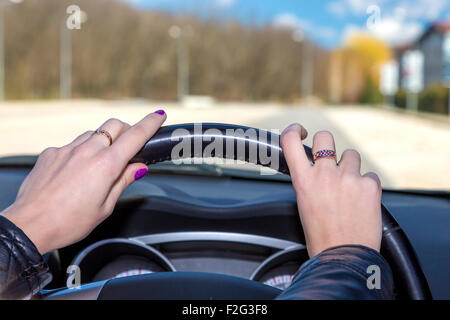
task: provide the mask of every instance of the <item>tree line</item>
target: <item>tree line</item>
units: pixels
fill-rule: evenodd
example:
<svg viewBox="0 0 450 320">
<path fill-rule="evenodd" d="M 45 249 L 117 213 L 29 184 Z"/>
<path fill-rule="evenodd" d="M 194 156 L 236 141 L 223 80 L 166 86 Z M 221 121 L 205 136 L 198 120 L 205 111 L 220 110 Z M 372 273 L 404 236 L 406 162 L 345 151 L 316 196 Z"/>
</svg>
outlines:
<svg viewBox="0 0 450 320">
<path fill-rule="evenodd" d="M 80 98 L 98 98 L 111 99 L 125 97 L 135 97 L 153 99 L 177 99 L 177 41 L 169 36 L 168 31 L 174 24 L 189 30 L 188 41 L 190 94 L 209 95 L 221 100 L 294 101 L 301 97 L 302 56 L 305 44 L 293 42 L 291 30 L 274 28 L 270 25 L 245 25 L 238 21 L 202 18 L 186 15 L 182 16 L 133 8 L 122 2 L 110 0 L 27 0 L 20 4 L 5 7 L 5 70 L 7 99 L 50 99 L 59 97 L 60 39 L 61 27 L 67 17 L 66 8 L 72 4 L 76 4 L 87 13 L 88 19 L 79 30 L 72 30 L 72 96 Z M 330 53 L 313 44 L 314 55 L 314 95 L 327 100 Z"/>
</svg>

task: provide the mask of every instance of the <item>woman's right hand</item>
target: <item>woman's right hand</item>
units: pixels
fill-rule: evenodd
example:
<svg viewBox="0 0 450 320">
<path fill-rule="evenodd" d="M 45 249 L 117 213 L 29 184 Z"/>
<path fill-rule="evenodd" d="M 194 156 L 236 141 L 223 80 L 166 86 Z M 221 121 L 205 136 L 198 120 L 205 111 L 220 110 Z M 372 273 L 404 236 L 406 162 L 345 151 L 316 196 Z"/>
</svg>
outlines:
<svg viewBox="0 0 450 320">
<path fill-rule="evenodd" d="M 163 110 L 148 115 L 133 126 L 116 119 L 107 120 L 100 128 L 109 132 L 113 140 L 111 147 L 107 137 L 90 131 L 83 134 L 66 146 L 59 148 L 47 148 L 39 157 L 35 166 L 21 186 L 15 202 L 1 214 L 21 228 L 42 254 L 74 243 L 84 238 L 99 224 L 111 214 L 118 199 L 126 187 L 147 173 L 147 167 L 144 163 L 128 164 L 130 160 L 156 132 L 167 118 Z"/>
<path fill-rule="evenodd" d="M 361 161 L 360 154 L 354 150 L 346 150 L 338 164 L 335 159 L 318 159 L 312 167 L 308 160 L 302 142 L 307 137 L 307 132 L 300 124 L 292 124 L 282 133 L 281 144 L 290 172 L 294 188 L 296 193 L 299 212 L 306 239 L 308 251 L 311 258 L 328 248 L 343 245 L 362 245 L 380 251 L 382 232 L 381 209 L 381 182 L 375 173 L 360 174 Z M 330 132 L 322 131 L 315 134 L 313 144 L 313 153 L 323 150 L 335 150 L 334 138 Z"/>
</svg>

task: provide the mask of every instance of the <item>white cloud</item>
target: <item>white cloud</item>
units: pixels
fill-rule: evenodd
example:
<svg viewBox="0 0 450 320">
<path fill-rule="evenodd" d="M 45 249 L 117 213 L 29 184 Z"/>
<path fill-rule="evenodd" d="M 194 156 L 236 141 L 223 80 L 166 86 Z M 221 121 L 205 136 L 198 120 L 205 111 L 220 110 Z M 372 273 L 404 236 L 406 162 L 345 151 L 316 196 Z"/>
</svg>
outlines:
<svg viewBox="0 0 450 320">
<path fill-rule="evenodd" d="M 335 16 L 342 17 L 348 14 L 359 16 L 365 15 L 368 7 L 372 5 L 376 5 L 380 7 L 382 15 L 392 15 L 396 9 L 400 8 L 404 10 L 405 14 L 405 17 L 413 19 L 423 19 L 432 21 L 438 19 L 441 13 L 450 10 L 450 1 L 446 0 L 413 0 L 415 1 L 407 0 L 334 0 L 326 5 L 326 10 Z"/>
<path fill-rule="evenodd" d="M 406 17 L 416 19 L 436 20 L 440 15 L 443 12 L 450 9 L 450 1 L 446 0 L 427 0 L 405 1 L 403 0 L 397 7 L 404 9 Z"/>
<path fill-rule="evenodd" d="M 333 38 L 337 36 L 337 31 L 333 28 L 325 26 L 313 24 L 311 21 L 301 19 L 295 15 L 291 13 L 284 13 L 276 16 L 272 21 L 272 25 L 277 28 L 289 29 L 293 31 L 299 31 L 306 32 L 306 36 L 312 38 L 328 40 Z"/>
<path fill-rule="evenodd" d="M 296 30 L 299 29 L 303 30 L 307 28 L 309 24 L 310 23 L 299 18 L 295 15 L 290 13 L 283 13 L 278 15 L 274 18 L 272 23 L 274 27 L 279 28 L 283 28 Z"/>
<path fill-rule="evenodd" d="M 344 17 L 346 13 L 347 10 L 346 9 L 341 3 L 341 1 L 334 1 L 327 3 L 327 4 L 325 8 L 327 11 L 331 13 L 335 16 L 340 17 Z"/>
<path fill-rule="evenodd" d="M 372 5 L 377 5 L 380 9 L 380 18 L 378 22 L 368 30 L 365 26 L 348 25 L 343 33 L 344 42 L 352 33 L 359 32 L 370 34 L 394 46 L 408 43 L 417 39 L 423 31 L 424 27 L 423 21 L 435 21 L 448 11 L 450 11 L 450 0 L 414 0 L 416 1 L 405 0 L 335 0 L 327 6 L 327 10 L 335 16 L 340 17 L 347 15 L 366 16 L 368 20 L 373 18 L 373 13 L 367 13 L 367 9 Z"/>
<path fill-rule="evenodd" d="M 423 31 L 423 27 L 420 23 L 413 21 L 400 21 L 392 17 L 382 19 L 380 23 L 377 24 L 371 32 L 377 37 L 384 40 L 389 43 L 393 45 L 399 45 L 408 43 L 418 38 Z"/>
<path fill-rule="evenodd" d="M 218 5 L 222 7 L 227 7 L 231 6 L 235 4 L 236 0 L 216 0 L 217 5 Z"/>
<path fill-rule="evenodd" d="M 367 8 L 371 5 L 373 5 L 377 4 L 376 1 L 368 0 L 346 0 L 345 3 L 345 5 L 349 8 L 352 13 L 357 14 L 363 14 L 365 13 Z"/>
<path fill-rule="evenodd" d="M 387 43 L 392 46 L 398 46 L 410 43 L 418 38 L 423 33 L 423 25 L 420 23 L 413 20 L 399 20 L 392 16 L 384 18 L 371 29 L 363 28 L 351 24 L 346 27 L 343 33 L 343 42 L 347 40 L 353 35 L 357 33 L 369 34 Z"/>
<path fill-rule="evenodd" d="M 360 15 L 365 15 L 368 7 L 372 5 L 377 5 L 379 6 L 388 1 L 386 0 L 336 0 L 327 4 L 325 8 L 332 14 L 339 17 L 343 17 L 347 14 Z"/>
</svg>

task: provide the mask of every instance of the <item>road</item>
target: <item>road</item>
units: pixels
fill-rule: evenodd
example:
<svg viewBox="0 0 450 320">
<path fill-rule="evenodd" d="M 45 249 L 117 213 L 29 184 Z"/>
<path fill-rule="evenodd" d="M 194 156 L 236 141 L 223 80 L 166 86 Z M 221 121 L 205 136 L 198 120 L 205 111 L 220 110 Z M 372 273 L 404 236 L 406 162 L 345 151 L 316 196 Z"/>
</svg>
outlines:
<svg viewBox="0 0 450 320">
<path fill-rule="evenodd" d="M 292 122 L 300 122 L 311 132 L 304 144 L 311 145 L 313 134 L 317 131 L 326 129 L 332 132 L 335 136 L 338 155 L 348 148 L 355 148 L 361 152 L 363 160 L 362 172 L 375 171 L 381 176 L 384 187 L 394 188 L 439 189 L 450 190 L 450 147 L 450 121 L 445 117 L 431 117 L 401 113 L 397 111 L 355 106 L 323 107 L 306 107 L 264 104 L 222 103 L 211 108 L 197 109 L 185 109 L 173 103 L 153 103 L 146 101 L 120 101 L 84 100 L 83 101 L 19 102 L 0 104 L 0 156 L 23 154 L 37 154 L 47 146 L 63 146 L 84 131 L 95 129 L 106 119 L 115 117 L 133 124 L 148 113 L 161 108 L 165 109 L 168 114 L 167 124 L 194 122 L 217 122 L 241 124 L 271 130 L 281 130 Z"/>
</svg>

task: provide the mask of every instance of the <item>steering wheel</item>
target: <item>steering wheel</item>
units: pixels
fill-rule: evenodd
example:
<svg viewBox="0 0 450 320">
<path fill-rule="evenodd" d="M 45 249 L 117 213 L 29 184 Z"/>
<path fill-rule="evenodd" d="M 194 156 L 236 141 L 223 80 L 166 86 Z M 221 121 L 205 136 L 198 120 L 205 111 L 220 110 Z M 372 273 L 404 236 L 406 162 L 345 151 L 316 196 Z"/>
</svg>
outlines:
<svg viewBox="0 0 450 320">
<path fill-rule="evenodd" d="M 181 138 L 191 144 L 187 154 L 175 154 L 180 159 L 203 157 L 204 151 L 212 141 L 217 142 L 216 146 L 223 146 L 212 150 L 212 157 L 240 160 L 272 168 L 284 174 L 289 174 L 289 170 L 279 143 L 281 137 L 273 133 L 269 133 L 258 129 L 233 125 L 205 123 L 207 124 L 186 124 L 162 127 L 134 158 L 129 163 L 141 162 L 149 165 L 173 159 L 173 151 L 175 146 L 180 143 Z M 82 292 L 94 293 L 100 299 L 261 299 L 272 299 L 282 292 L 280 290 L 257 282 L 230 276 L 207 273 L 162 273 L 114 279 L 91 285 L 87 285 L 81 293 L 76 290 L 67 290 L 52 297 L 67 299 L 85 297 Z M 432 299 L 431 293 L 414 250 L 404 232 L 386 208 L 382 204 L 382 218 L 383 230 L 381 252 L 390 265 L 393 272 L 397 298 L 419 300 Z M 260 155 L 275 156 L 279 159 L 278 163 L 269 162 Z M 305 150 L 311 163 L 312 159 L 311 148 L 305 146 Z"/>
</svg>

